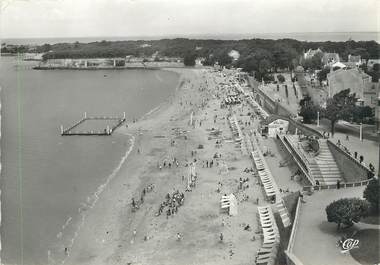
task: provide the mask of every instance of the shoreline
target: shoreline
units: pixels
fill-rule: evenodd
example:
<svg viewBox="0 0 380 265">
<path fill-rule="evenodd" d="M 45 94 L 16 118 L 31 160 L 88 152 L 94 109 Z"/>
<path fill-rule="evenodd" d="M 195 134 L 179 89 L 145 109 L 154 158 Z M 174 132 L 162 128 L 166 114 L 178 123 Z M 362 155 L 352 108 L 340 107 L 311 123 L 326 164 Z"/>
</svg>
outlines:
<svg viewBox="0 0 380 265">
<path fill-rule="evenodd" d="M 73 216 L 68 218 L 62 228 L 62 230 L 57 233 L 57 238 L 63 237 L 65 228 L 72 222 L 79 221 L 75 226 L 74 237 L 68 239 L 70 243 L 64 247 L 71 249 L 82 228 L 86 223 L 87 214 L 96 204 L 104 190 L 114 178 L 118 176 L 120 170 L 128 160 L 135 148 L 136 139 L 139 139 L 139 133 L 136 131 L 130 133 L 126 132 L 120 132 L 120 127 L 113 132 L 115 133 L 124 135 L 130 143 L 124 154 L 121 157 L 119 162 L 110 175 L 107 176 L 104 182 L 99 185 L 94 192 L 89 195 L 86 202 L 82 202 L 78 210 L 79 215 L 74 218 L 79 220 L 73 220 Z M 141 116 L 136 123 L 133 123 L 129 125 L 137 125 L 142 121 L 150 119 L 152 115 L 160 115 L 158 114 L 170 106 L 171 99 L 174 98 L 181 85 L 182 79 L 182 74 L 177 71 L 173 71 L 170 69 L 159 69 L 165 71 L 172 71 L 179 75 L 178 77 L 178 81 L 174 87 L 171 95 L 157 106 L 153 108 Z M 54 248 L 48 250 L 48 264 L 57 264 L 57 262 L 52 256 Z M 64 264 L 68 255 L 62 259 L 58 264 Z M 53 253 L 54 257 L 57 253 Z M 61 260 L 61 258 L 55 258 Z M 58 254 L 58 256 L 62 256 Z"/>
<path fill-rule="evenodd" d="M 117 129 L 114 133 L 122 134 L 127 136 L 131 135 L 135 139 L 133 148 L 126 159 L 121 165 L 118 171 L 105 188 L 108 192 L 112 191 L 111 186 L 117 182 L 129 182 L 124 184 L 121 186 L 129 185 L 129 193 L 135 193 L 141 187 L 147 184 L 147 182 L 142 181 L 135 172 L 142 166 L 140 162 L 135 161 L 140 159 L 137 150 L 146 148 L 143 143 L 146 137 L 144 133 L 151 128 L 150 124 L 158 119 L 162 119 L 166 112 L 173 108 L 173 102 L 180 100 L 181 93 L 181 89 L 184 85 L 184 81 L 188 78 L 189 72 L 193 72 L 193 70 L 185 69 L 172 69 L 165 68 L 161 70 L 173 71 L 180 75 L 173 94 L 158 106 L 152 109 L 145 114 L 135 123 L 129 124 L 128 128 L 122 127 Z M 83 252 L 75 246 L 82 246 L 81 241 L 90 242 L 87 238 L 89 235 L 83 228 L 94 225 L 89 223 L 98 223 L 97 218 L 98 214 L 95 212 L 97 207 L 104 208 L 100 204 L 106 203 L 103 197 L 108 195 L 100 194 L 100 198 L 91 210 L 86 212 L 86 219 L 77 236 L 74 243 L 67 256 L 61 264 L 78 264 L 78 257 Z M 123 180 L 122 177 L 127 172 L 135 173 L 133 179 Z M 88 264 L 102 264 L 102 262 L 94 263 L 92 261 Z M 123 202 L 129 204 L 130 199 Z M 120 207 L 121 208 L 129 208 L 128 206 Z M 149 144 L 149 140 L 144 142 Z M 149 138 L 153 138 L 151 135 Z M 194 75 L 193 73 L 189 75 Z"/>
<path fill-rule="evenodd" d="M 129 157 L 101 195 L 95 207 L 87 213 L 86 221 L 64 263 L 66 265 L 128 264 L 159 265 L 203 264 L 214 265 L 239 265 L 251 262 L 255 251 L 259 249 L 261 240 L 254 239 L 256 226 L 257 200 L 265 204 L 260 185 L 255 185 L 256 179 L 242 169 L 252 167 L 251 158 L 233 143 L 232 133 L 226 118 L 229 112 L 228 108 L 220 108 L 220 96 L 230 91 L 221 91 L 220 83 L 225 77 L 203 69 L 180 69 L 179 89 L 161 107 L 127 128 L 118 128 L 117 133 L 135 135 L 135 146 Z M 160 201 L 177 190 L 184 195 L 185 200 L 178 212 L 169 217 L 166 210 L 160 215 L 159 211 Z M 239 217 L 234 217 L 221 212 L 219 202 L 222 194 L 234 193 L 239 203 Z M 184 178 L 189 174 L 189 164 L 196 157 L 198 161 L 194 164 L 197 177 L 196 186 L 188 193 Z M 239 176 L 252 179 L 244 190 L 238 190 Z M 245 104 L 241 109 L 236 109 L 240 119 L 247 121 L 250 116 L 243 110 L 250 107 Z M 210 128 L 219 128 L 223 133 L 223 138 L 210 137 Z M 175 157 L 180 165 L 170 167 L 167 163 Z M 153 184 L 154 188 L 146 193 L 140 202 L 142 191 Z M 133 211 L 131 206 L 132 198 L 137 201 L 138 209 Z M 214 162 L 214 168 L 205 165 L 211 157 Z M 248 231 L 242 228 L 248 223 L 253 228 Z M 223 157 L 215 158 L 215 153 L 223 152 Z M 222 145 L 215 144 L 215 139 L 222 139 Z M 177 240 L 178 233 L 183 236 L 184 240 Z M 221 191 L 217 191 L 218 183 L 222 183 Z M 223 232 L 224 240 L 220 241 L 219 236 Z M 193 151 L 197 151 L 195 157 L 191 155 Z M 194 123 L 190 125 L 191 115 Z M 161 167 L 166 160 L 166 166 Z"/>
</svg>

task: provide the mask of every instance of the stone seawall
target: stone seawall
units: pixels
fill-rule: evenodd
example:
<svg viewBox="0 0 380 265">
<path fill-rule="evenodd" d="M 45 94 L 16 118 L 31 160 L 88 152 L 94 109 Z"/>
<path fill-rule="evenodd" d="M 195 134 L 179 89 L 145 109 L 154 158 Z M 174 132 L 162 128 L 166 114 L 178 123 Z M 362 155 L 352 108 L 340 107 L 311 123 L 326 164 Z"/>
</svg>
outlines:
<svg viewBox="0 0 380 265">
<path fill-rule="evenodd" d="M 348 154 L 331 142 L 327 141 L 330 150 L 339 168 L 342 173 L 345 182 L 357 182 L 367 180 L 371 173 L 371 171 L 357 160 Z"/>
</svg>

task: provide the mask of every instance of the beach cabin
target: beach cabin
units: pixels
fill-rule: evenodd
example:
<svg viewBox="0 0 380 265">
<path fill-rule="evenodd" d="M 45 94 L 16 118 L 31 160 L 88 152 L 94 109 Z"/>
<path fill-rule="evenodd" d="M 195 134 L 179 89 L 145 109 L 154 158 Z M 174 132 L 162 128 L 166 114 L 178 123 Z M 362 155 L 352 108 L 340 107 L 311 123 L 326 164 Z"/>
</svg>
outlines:
<svg viewBox="0 0 380 265">
<path fill-rule="evenodd" d="M 288 130 L 289 126 L 289 121 L 275 117 L 268 117 L 262 124 L 262 135 L 274 138 L 278 134 L 286 134 Z"/>
</svg>

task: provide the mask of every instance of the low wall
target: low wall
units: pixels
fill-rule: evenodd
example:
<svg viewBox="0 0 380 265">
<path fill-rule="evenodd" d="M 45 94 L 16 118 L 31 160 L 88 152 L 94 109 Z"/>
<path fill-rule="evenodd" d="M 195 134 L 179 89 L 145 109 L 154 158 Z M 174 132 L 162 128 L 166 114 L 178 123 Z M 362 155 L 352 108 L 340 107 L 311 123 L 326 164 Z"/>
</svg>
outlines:
<svg viewBox="0 0 380 265">
<path fill-rule="evenodd" d="M 287 249 L 285 250 L 286 258 L 286 264 L 289 265 L 303 265 L 301 261 L 294 255 L 293 250 L 296 235 L 298 227 L 299 218 L 300 212 L 302 208 L 302 203 L 300 197 L 299 197 L 297 202 L 297 206 L 294 217 L 292 228 Z"/>
<path fill-rule="evenodd" d="M 290 214 L 290 217 L 292 221 L 293 224 L 298 202 L 299 195 L 300 197 L 300 192 L 298 191 L 299 192 L 294 192 L 287 195 L 282 198 L 285 206 Z"/>
<path fill-rule="evenodd" d="M 286 227 L 284 227 L 281 217 L 278 211 L 275 214 L 275 218 L 279 229 L 280 237 L 280 242 L 279 251 L 277 257 L 277 263 L 275 264 L 281 265 L 286 264 L 287 257 L 285 253 L 286 250 L 288 246 L 291 233 L 292 229 L 292 226 Z M 285 206 L 290 215 L 290 219 L 293 224 L 294 221 L 295 214 L 296 212 L 298 199 L 300 194 L 300 192 L 294 192 L 287 195 L 282 198 L 284 206 Z"/>
<path fill-rule="evenodd" d="M 348 154 L 329 140 L 327 142 L 331 152 L 339 168 L 342 173 L 345 182 L 357 182 L 366 180 L 374 175 L 368 168 L 363 165 L 359 163 L 360 162 Z"/>
<path fill-rule="evenodd" d="M 254 89 L 254 92 L 258 92 L 256 93 L 259 94 L 262 102 L 262 106 L 266 108 L 270 113 L 278 115 L 283 116 L 289 117 L 295 115 L 284 106 L 279 102 L 277 102 L 270 97 L 263 91 L 262 91 L 259 87 Z"/>
<path fill-rule="evenodd" d="M 280 103 L 277 103 L 277 112 L 276 114 L 284 116 L 290 116 L 295 114 L 292 113 L 285 107 Z"/>
<path fill-rule="evenodd" d="M 303 187 L 303 191 L 319 191 L 331 189 L 338 189 L 337 184 L 332 184 L 328 185 L 321 185 L 309 186 L 305 186 Z M 342 189 L 355 187 L 364 186 L 368 185 L 372 178 L 366 180 L 354 182 L 340 183 L 340 184 L 339 188 Z"/>
<path fill-rule="evenodd" d="M 292 133 L 295 134 L 295 128 L 296 128 L 304 134 L 304 135 L 309 136 L 316 136 L 322 138 L 322 134 L 316 130 L 309 127 L 305 125 L 300 122 L 296 121 L 292 119 L 289 119 L 290 124 L 288 125 L 290 125 L 289 129 L 290 127 Z"/>
<path fill-rule="evenodd" d="M 276 102 L 263 92 L 261 89 L 258 88 L 254 90 L 260 97 L 260 102 L 258 102 L 259 104 L 271 113 L 273 114 L 277 114 L 278 110 L 278 102 Z"/>
<path fill-rule="evenodd" d="M 305 162 L 306 162 L 306 160 L 301 158 L 299 154 L 297 152 L 288 141 L 286 138 L 287 137 L 281 138 L 281 137 L 277 135 L 277 137 L 280 141 L 281 143 L 288 152 L 293 158 L 293 159 L 296 163 L 298 167 L 303 173 L 307 180 L 313 185 L 315 184 L 313 177 L 309 174 L 309 169 Z"/>
</svg>

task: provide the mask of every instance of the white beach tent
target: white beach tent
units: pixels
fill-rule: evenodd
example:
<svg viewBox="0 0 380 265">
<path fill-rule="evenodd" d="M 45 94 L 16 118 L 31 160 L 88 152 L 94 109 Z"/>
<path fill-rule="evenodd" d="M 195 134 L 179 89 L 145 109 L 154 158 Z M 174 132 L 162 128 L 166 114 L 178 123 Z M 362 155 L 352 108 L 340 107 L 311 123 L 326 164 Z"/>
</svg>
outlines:
<svg viewBox="0 0 380 265">
<path fill-rule="evenodd" d="M 230 204 L 229 211 L 229 215 L 232 216 L 236 216 L 238 214 L 237 205 L 237 201 L 236 197 L 232 194 L 230 194 L 229 197 Z"/>
<path fill-rule="evenodd" d="M 221 208 L 224 209 L 228 210 L 229 215 L 232 216 L 236 216 L 238 212 L 237 211 L 237 201 L 236 197 L 232 194 L 224 196 L 222 196 L 221 203 Z"/>
</svg>

